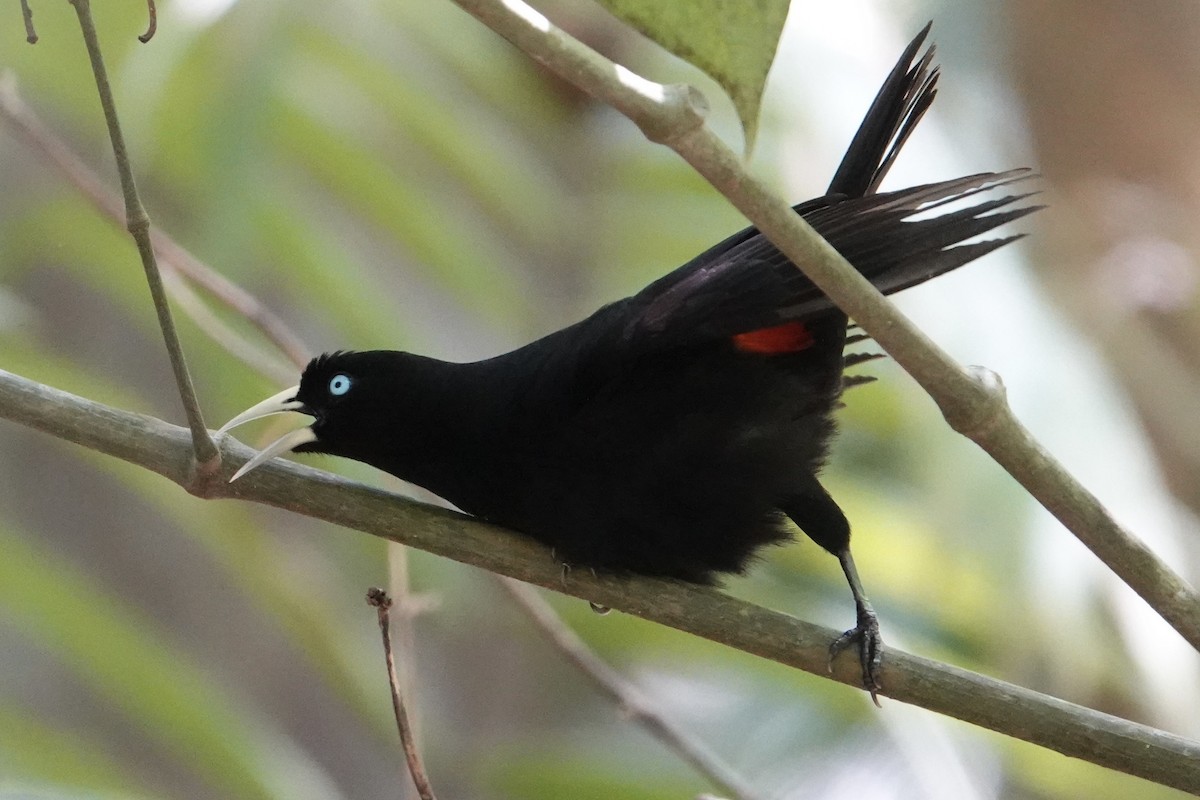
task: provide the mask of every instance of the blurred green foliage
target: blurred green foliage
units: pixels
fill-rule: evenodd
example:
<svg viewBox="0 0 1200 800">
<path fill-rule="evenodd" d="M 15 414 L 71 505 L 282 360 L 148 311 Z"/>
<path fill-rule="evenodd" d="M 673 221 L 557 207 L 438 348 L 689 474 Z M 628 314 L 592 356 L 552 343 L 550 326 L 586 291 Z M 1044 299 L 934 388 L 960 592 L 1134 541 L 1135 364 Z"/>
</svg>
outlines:
<svg viewBox="0 0 1200 800">
<path fill-rule="evenodd" d="M 405 347 L 449 358 L 481 358 L 571 321 L 669 269 L 741 225 L 737 215 L 674 156 L 643 141 L 625 121 L 546 74 L 449 3 L 255 1 L 204 17 L 198 4 L 162 2 L 156 39 L 140 46 L 145 9 L 136 2 L 95 6 L 144 199 L 156 224 L 277 310 L 315 349 Z M 373 613 L 361 600 L 366 586 L 389 583 L 389 555 L 381 541 L 257 507 L 198 501 L 154 476 L 8 425 L 0 429 L 0 793 L 194 799 L 393 797 L 410 790 L 395 741 Z M 860 534 L 859 562 L 893 642 L 1014 680 L 1032 680 L 1047 639 L 1035 634 L 1018 575 L 1027 504 L 1010 482 L 984 467 L 938 468 L 963 452 L 893 367 L 878 368 L 888 380 L 853 392 L 830 480 Z M 434 783 L 444 798 L 692 797 L 706 784 L 598 698 L 479 571 L 412 553 L 413 590 L 437 603 L 415 621 L 414 702 Z M 181 418 L 136 256 L 125 234 L 99 217 L 29 145 L 0 127 L 0 367 L 61 388 L 177 422 Z M 900 797 L 922 793 L 906 754 L 888 738 L 909 736 L 903 720 L 873 712 L 856 692 L 618 614 L 598 618 L 584 604 L 556 599 L 557 608 L 600 653 L 642 685 L 767 795 L 834 797 L 864 771 L 892 779 Z M 67 4 L 34 4 L 41 43 L 23 46 L 15 7 L 0 19 L 0 67 L 12 68 L 25 99 L 107 177 L 112 163 L 73 14 Z M 1174 795 L 954 723 L 932 723 L 988 796 L 1041 797 Z M 833 560 L 809 544 L 776 550 L 731 592 L 837 627 L 852 622 L 851 602 Z M 273 388 L 181 315 L 181 331 L 210 424 L 219 423 Z M 566 2 L 550 7 L 557 21 L 626 64 L 674 79 L 682 70 L 604 14 Z M 319 462 L 364 480 L 388 481 L 358 465 Z M 1136 697 L 1087 695 L 1076 697 L 1136 710 Z M 218 310 L 235 328 L 253 336 L 245 322 Z"/>
</svg>

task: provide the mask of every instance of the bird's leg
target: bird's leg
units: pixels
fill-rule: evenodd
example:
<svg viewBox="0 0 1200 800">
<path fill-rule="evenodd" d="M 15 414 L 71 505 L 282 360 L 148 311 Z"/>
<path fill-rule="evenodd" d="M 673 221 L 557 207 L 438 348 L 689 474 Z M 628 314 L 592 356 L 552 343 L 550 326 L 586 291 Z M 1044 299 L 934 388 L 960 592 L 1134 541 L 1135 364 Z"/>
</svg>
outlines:
<svg viewBox="0 0 1200 800">
<path fill-rule="evenodd" d="M 877 693 L 881 688 L 878 677 L 882 656 L 882 645 L 877 617 L 863 590 L 850 550 L 850 526 L 841 510 L 813 475 L 798 488 L 795 494 L 780 507 L 811 539 L 838 558 L 856 602 L 856 626 L 842 635 L 831 645 L 829 663 L 831 671 L 833 658 L 853 644 L 859 644 L 863 686 L 871 695 L 874 702 L 879 706 Z"/>
<path fill-rule="evenodd" d="M 856 626 L 844 633 L 832 643 L 829 653 L 829 665 L 832 672 L 832 662 L 842 651 L 855 644 L 859 645 L 860 659 L 864 688 L 869 692 L 875 705 L 879 707 L 877 692 L 881 690 L 878 674 L 882 661 L 882 641 L 877 617 L 863 589 L 848 545 L 837 552 L 838 558 L 855 599 L 856 607 Z"/>
</svg>

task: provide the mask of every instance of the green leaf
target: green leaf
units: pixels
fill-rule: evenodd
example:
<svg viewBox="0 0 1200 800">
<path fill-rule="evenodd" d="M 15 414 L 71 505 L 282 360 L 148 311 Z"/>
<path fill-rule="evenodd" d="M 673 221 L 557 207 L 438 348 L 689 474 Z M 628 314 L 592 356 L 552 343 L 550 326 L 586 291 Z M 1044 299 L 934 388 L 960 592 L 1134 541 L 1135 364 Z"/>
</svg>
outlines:
<svg viewBox="0 0 1200 800">
<path fill-rule="evenodd" d="M 761 98 L 788 11 L 789 0 L 675 0 L 671 2 L 649 2 L 645 0 L 599 0 L 610 11 L 671 52 L 705 72 L 720 84 L 733 100 L 745 131 L 747 153 L 752 149 L 756 134 Z"/>
</svg>

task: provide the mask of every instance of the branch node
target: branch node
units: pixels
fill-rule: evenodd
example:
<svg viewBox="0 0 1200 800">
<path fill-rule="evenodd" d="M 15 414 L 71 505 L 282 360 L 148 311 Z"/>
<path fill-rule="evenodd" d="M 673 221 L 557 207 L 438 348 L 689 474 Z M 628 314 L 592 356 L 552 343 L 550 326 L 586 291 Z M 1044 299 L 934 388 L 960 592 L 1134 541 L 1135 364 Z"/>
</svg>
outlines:
<svg viewBox="0 0 1200 800">
<path fill-rule="evenodd" d="M 379 623 L 382 627 L 386 627 L 388 615 L 387 611 L 394 605 L 392 600 L 385 590 L 379 587 L 371 587 L 367 590 L 366 599 L 368 604 L 378 610 Z"/>
<path fill-rule="evenodd" d="M 209 473 L 208 465 L 210 461 L 197 461 L 193 451 L 190 455 L 189 464 L 184 477 L 180 482 L 181 487 L 189 494 L 200 499 L 210 499 L 220 495 L 215 491 L 218 484 Z"/>
<path fill-rule="evenodd" d="M 986 440 L 1010 414 L 1006 389 L 1000 376 L 992 370 L 981 366 L 969 366 L 964 368 L 968 390 L 942 406 L 943 416 L 952 429 L 975 442 Z"/>
<path fill-rule="evenodd" d="M 183 488 L 190 494 L 204 500 L 223 495 L 227 482 L 221 477 L 222 458 L 220 450 L 215 448 L 213 456 L 198 461 L 193 452 L 187 473 L 187 478 L 182 484 Z"/>
<path fill-rule="evenodd" d="M 23 19 L 26 32 L 26 41 L 30 44 L 36 44 L 39 39 L 33 23 L 33 14 L 30 6 L 28 0 L 21 0 L 21 6 Z"/>
<path fill-rule="evenodd" d="M 157 14 L 155 0 L 147 0 L 148 10 L 148 26 L 147 31 L 137 37 L 143 44 L 149 42 L 151 38 L 155 35 L 157 27 Z"/>
<path fill-rule="evenodd" d="M 655 108 L 653 113 L 642 113 L 637 115 L 636 122 L 649 141 L 670 146 L 705 126 L 709 108 L 706 97 L 696 88 L 687 84 L 657 84 L 646 81 L 654 90 L 652 94 L 644 87 L 640 87 L 643 94 L 651 94 Z"/>
<path fill-rule="evenodd" d="M 126 229 L 136 240 L 140 237 L 148 237 L 151 223 L 148 213 L 144 209 L 139 202 L 135 201 L 131 208 L 127 206 Z"/>
</svg>

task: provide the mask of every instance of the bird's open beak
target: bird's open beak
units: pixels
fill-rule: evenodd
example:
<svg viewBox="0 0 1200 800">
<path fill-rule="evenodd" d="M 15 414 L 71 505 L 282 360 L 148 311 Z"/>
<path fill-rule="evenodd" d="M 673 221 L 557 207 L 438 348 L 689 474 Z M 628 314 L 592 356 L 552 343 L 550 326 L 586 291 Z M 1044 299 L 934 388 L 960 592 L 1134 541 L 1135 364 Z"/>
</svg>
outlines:
<svg viewBox="0 0 1200 800">
<path fill-rule="evenodd" d="M 224 433 L 239 425 L 271 415 L 292 411 L 303 412 L 305 408 L 303 403 L 296 399 L 299 385 L 285 390 L 255 405 L 236 416 L 219 429 L 218 433 Z M 258 466 L 281 454 L 289 452 L 302 445 L 316 440 L 316 435 L 311 427 L 304 427 L 284 435 L 269 445 L 239 468 L 230 479 L 231 483 Z"/>
</svg>

